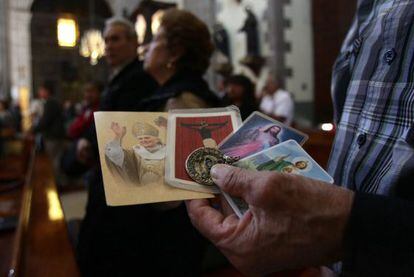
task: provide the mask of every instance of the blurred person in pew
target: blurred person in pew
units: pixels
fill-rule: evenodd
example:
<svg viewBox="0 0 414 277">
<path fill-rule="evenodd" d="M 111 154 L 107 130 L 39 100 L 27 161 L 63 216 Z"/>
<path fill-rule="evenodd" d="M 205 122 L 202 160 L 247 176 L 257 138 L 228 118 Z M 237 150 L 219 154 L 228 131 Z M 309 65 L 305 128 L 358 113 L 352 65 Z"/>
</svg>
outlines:
<svg viewBox="0 0 414 277">
<path fill-rule="evenodd" d="M 250 79 L 243 75 L 239 74 L 228 77 L 225 81 L 225 96 L 223 100 L 230 104 L 237 106 L 239 108 L 242 119 L 244 120 L 252 113 L 257 110 L 257 106 L 255 96 L 255 85 Z"/>
<path fill-rule="evenodd" d="M 9 102 L 5 100 L 0 100 L 0 124 L 3 128 L 3 130 L 7 129 L 11 129 L 14 130 L 15 128 L 15 124 L 13 116 L 9 108 Z"/>
<path fill-rule="evenodd" d="M 262 96 L 259 107 L 262 112 L 275 119 L 279 121 L 288 125 L 292 125 L 294 114 L 294 102 L 293 97 L 291 93 L 281 88 L 281 81 L 269 74 L 262 92 Z"/>
<path fill-rule="evenodd" d="M 80 114 L 72 121 L 68 127 L 67 134 L 69 138 L 73 139 L 77 139 L 90 127 L 94 120 L 93 113 L 99 109 L 101 92 L 102 90 L 102 85 L 98 82 L 88 82 L 84 87 L 84 96 L 81 110 L 81 114 Z"/>
<path fill-rule="evenodd" d="M 53 87 L 50 82 L 45 82 L 39 86 L 37 91 L 38 97 L 44 103 L 42 114 L 31 130 L 35 134 L 40 134 L 42 138 L 45 150 L 53 165 L 56 181 L 59 184 L 63 184 L 62 174 L 60 168 L 60 159 L 63 152 L 65 135 L 63 109 L 57 98 L 55 100 Z"/>
<path fill-rule="evenodd" d="M 10 131 L 14 130 L 13 118 L 11 113 L 9 112 L 8 107 L 8 102 L 5 100 L 0 100 L 0 157 L 1 157 L 4 151 L 4 142 L 5 138 Z"/>
</svg>

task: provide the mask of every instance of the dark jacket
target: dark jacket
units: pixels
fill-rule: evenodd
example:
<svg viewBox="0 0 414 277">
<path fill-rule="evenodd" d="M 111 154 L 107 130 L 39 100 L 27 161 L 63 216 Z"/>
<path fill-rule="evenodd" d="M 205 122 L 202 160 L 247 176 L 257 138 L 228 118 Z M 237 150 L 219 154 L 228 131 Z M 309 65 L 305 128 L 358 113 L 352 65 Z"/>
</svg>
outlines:
<svg viewBox="0 0 414 277">
<path fill-rule="evenodd" d="M 112 207 L 106 206 L 101 170 L 98 155 L 98 147 L 94 123 L 83 136 L 91 142 L 96 162 L 87 175 L 88 183 L 88 199 L 85 217 L 81 226 L 77 251 L 78 260 L 82 276 L 126 276 L 138 269 L 138 261 L 148 262 L 140 249 L 143 243 L 142 239 L 149 236 L 151 232 L 145 226 L 151 226 L 150 222 L 152 215 L 151 209 L 146 206 L 134 206 Z M 119 72 L 109 83 L 103 91 L 100 110 L 109 111 L 137 111 L 141 100 L 154 92 L 156 85 L 155 81 L 143 71 L 141 62 L 134 60 Z"/>
<path fill-rule="evenodd" d="M 41 133 L 45 139 L 60 139 L 64 138 L 65 134 L 64 123 L 63 111 L 61 106 L 57 100 L 53 98 L 48 98 L 45 102 L 44 107 L 43 114 L 38 123 L 32 130 L 36 133 Z"/>
<path fill-rule="evenodd" d="M 107 85 L 102 94 L 100 110 L 105 111 L 138 111 L 142 100 L 152 95 L 158 86 L 153 78 L 144 72 L 142 62 L 135 60 L 120 71 Z"/>
<path fill-rule="evenodd" d="M 412 235 L 414 231 L 414 223 L 413 219 L 414 209 L 414 190 L 413 186 L 414 174 L 414 157 L 412 156 L 406 163 L 402 169 L 399 176 L 393 197 L 356 192 L 345 236 L 345 242 L 346 250 L 342 276 L 412 276 L 414 267 L 414 240 Z M 414 127 L 411 127 L 406 142 L 414 149 Z M 382 271 L 377 271 L 379 267 Z"/>
<path fill-rule="evenodd" d="M 220 105 L 219 99 L 209 88 L 205 80 L 198 74 L 190 72 L 181 72 L 174 76 L 161 87 L 157 89 L 153 96 L 143 100 L 141 110 L 146 111 L 153 111 L 168 110 L 169 108 L 168 104 L 171 99 L 178 99 L 185 93 L 190 93 L 206 105 L 206 107 L 216 107 Z M 181 103 L 185 106 L 189 106 L 188 103 Z"/>
</svg>

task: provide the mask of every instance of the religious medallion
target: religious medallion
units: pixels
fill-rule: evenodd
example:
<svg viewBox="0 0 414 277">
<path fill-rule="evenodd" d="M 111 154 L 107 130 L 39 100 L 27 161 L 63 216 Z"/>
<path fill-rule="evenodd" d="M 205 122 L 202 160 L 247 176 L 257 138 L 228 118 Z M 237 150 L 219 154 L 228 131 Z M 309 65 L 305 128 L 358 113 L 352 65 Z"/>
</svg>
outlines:
<svg viewBox="0 0 414 277">
<path fill-rule="evenodd" d="M 192 179 L 198 183 L 204 185 L 213 187 L 214 183 L 210 175 L 210 171 L 212 167 L 216 164 L 227 164 L 231 165 L 239 159 L 231 157 L 225 155 L 215 148 L 202 147 L 195 150 L 189 155 L 185 163 L 187 172 Z"/>
</svg>

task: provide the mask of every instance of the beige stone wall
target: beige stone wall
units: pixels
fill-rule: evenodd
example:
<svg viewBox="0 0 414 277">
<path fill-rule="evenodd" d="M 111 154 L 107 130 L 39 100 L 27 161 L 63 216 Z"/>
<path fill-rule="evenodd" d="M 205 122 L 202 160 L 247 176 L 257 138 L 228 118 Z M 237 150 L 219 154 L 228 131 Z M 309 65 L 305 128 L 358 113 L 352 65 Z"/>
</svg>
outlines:
<svg viewBox="0 0 414 277">
<path fill-rule="evenodd" d="M 7 1 L 0 1 L 0 98 L 5 98 L 8 96 L 9 86 L 8 54 L 7 33 Z"/>
</svg>

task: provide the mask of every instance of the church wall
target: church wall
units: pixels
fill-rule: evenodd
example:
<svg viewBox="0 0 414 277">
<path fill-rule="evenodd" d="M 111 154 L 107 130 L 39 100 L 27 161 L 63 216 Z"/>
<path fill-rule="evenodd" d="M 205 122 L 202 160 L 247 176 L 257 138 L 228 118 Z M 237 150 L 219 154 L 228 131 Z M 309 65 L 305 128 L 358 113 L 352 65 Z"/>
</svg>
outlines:
<svg viewBox="0 0 414 277">
<path fill-rule="evenodd" d="M 223 23 L 227 29 L 230 37 L 230 44 L 235 72 L 241 72 L 239 61 L 246 53 L 245 33 L 238 33 L 246 17 L 244 6 L 251 6 L 259 24 L 259 33 L 261 52 L 262 56 L 269 59 L 269 69 L 277 73 L 285 82 L 286 88 L 294 94 L 297 105 L 297 115 L 300 121 L 307 118 L 309 125 L 313 120 L 314 95 L 329 93 L 328 81 L 328 72 L 326 78 L 320 78 L 320 73 L 313 71 L 321 67 L 321 57 L 314 57 L 320 50 L 314 49 L 313 45 L 321 45 L 319 38 L 313 38 L 315 25 L 314 18 L 321 15 L 312 10 L 312 5 L 317 7 L 318 1 L 287 0 L 244 0 L 239 4 L 233 0 L 165 0 L 165 2 L 177 3 L 179 7 L 183 7 L 190 10 L 202 18 L 211 28 L 216 20 Z M 7 16 L 1 16 L 1 20 L 7 20 L 7 24 L 1 24 L 0 34 L 0 64 L 2 68 L 9 68 L 8 72 L 0 74 L 3 85 L 8 78 L 10 89 L 6 92 L 0 92 L 7 95 L 11 94 L 16 97 L 23 93 L 31 95 L 32 79 L 30 37 L 30 25 L 31 15 L 29 10 L 33 0 L 1 0 L 0 13 L 5 12 Z M 129 16 L 142 0 L 107 0 L 115 15 L 122 16 L 125 12 Z M 214 78 L 209 75 L 210 84 L 214 84 Z M 329 26 L 323 23 L 325 33 Z M 324 80 L 322 84 L 315 81 L 319 79 Z M 325 62 L 322 67 L 330 67 Z M 323 106 L 328 106 L 329 98 Z M 317 115 L 319 121 L 323 116 Z M 337 15 L 336 9 L 332 16 Z"/>
<path fill-rule="evenodd" d="M 7 31 L 7 20 L 8 12 L 7 14 L 8 9 L 6 1 L 0 1 L 0 99 L 8 96 L 7 92 L 9 91 L 9 85 L 10 78 L 9 80 L 8 60 L 9 62 L 8 56 Z"/>
<path fill-rule="evenodd" d="M 313 41 L 312 30 L 311 7 L 310 1 L 292 0 L 289 4 L 284 7 L 285 15 L 286 20 L 290 21 L 290 26 L 285 29 L 285 40 L 291 50 L 286 52 L 286 64 L 292 73 L 287 79 L 286 85 L 288 90 L 293 91 L 297 102 L 308 102 L 313 101 Z"/>
<path fill-rule="evenodd" d="M 312 125 L 313 121 L 314 83 L 313 38 L 312 11 L 312 5 L 311 1 L 295 0 L 291 0 L 283 9 L 285 21 L 287 22 L 284 32 L 285 43 L 286 47 L 285 60 L 288 75 L 285 80 L 287 90 L 293 93 L 295 97 L 296 107 L 296 121 L 300 121 L 302 125 Z"/>
<path fill-rule="evenodd" d="M 19 102 L 21 109 L 24 113 L 23 126 L 26 129 L 29 125 L 28 110 L 31 93 L 32 74 L 31 63 L 30 36 L 29 32 L 30 26 L 30 10 L 31 0 L 4 0 L 8 2 L 8 14 L 7 35 L 8 39 L 7 54 L 9 58 L 8 64 L 10 81 L 10 90 L 8 93 L 15 102 Z"/>
<path fill-rule="evenodd" d="M 128 15 L 132 14 L 135 9 L 140 3 L 143 0 L 107 0 L 107 2 L 111 7 L 114 15 L 118 16 L 122 16 L 125 11 Z M 183 0 L 157 0 L 157 1 L 169 3 L 176 3 L 180 8 L 183 4 Z M 187 2 L 194 2 L 198 3 L 200 1 L 198 0 L 190 0 Z M 203 2 L 210 2 L 210 0 L 206 1 Z"/>
</svg>

